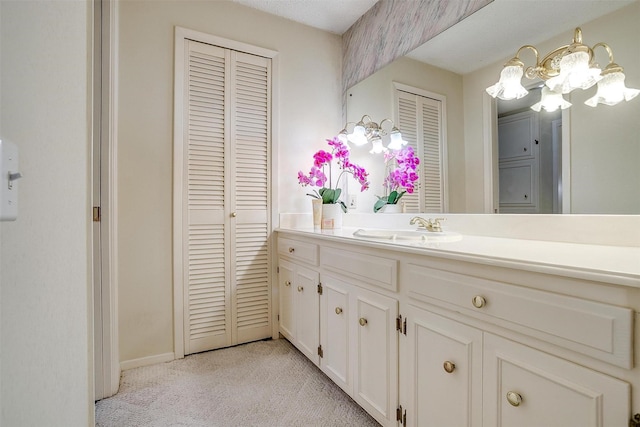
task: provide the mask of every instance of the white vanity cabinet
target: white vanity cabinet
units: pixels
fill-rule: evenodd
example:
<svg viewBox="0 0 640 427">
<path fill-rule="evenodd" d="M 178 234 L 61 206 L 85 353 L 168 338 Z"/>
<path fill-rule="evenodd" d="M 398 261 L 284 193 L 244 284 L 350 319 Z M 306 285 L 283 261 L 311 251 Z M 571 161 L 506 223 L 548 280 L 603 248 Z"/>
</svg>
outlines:
<svg viewBox="0 0 640 427">
<path fill-rule="evenodd" d="M 321 370 L 348 394 L 353 395 L 353 377 L 351 357 L 353 344 L 351 339 L 350 326 L 353 320 L 351 313 L 351 302 L 352 286 L 331 276 L 323 275 L 322 280 L 323 292 L 321 298 L 320 326 L 321 334 L 320 340 L 322 351 Z"/>
<path fill-rule="evenodd" d="M 382 425 L 395 427 L 398 395 L 398 334 L 396 329 L 398 314 L 398 300 L 395 293 L 388 291 L 397 287 L 397 261 L 393 259 L 355 251 L 320 247 L 320 258 L 322 291 L 321 302 L 321 346 L 322 350 L 321 369 Z"/>
<path fill-rule="evenodd" d="M 322 236 L 314 239 L 303 233 L 279 233 L 280 281 L 293 277 L 292 286 L 281 283 L 280 325 L 282 333 L 300 348 L 314 349 L 313 341 L 301 344 L 299 329 L 301 322 L 319 325 L 320 369 L 384 426 L 493 427 L 562 426 L 627 427 L 640 402 L 633 390 L 640 388 L 640 368 L 634 365 L 634 355 L 638 350 L 637 312 L 640 308 L 640 287 L 633 282 L 617 284 L 606 281 L 608 276 L 557 269 L 526 268 L 513 263 L 503 266 L 478 258 L 461 260 L 418 249 Z M 321 288 L 319 312 L 310 306 L 291 318 L 284 312 L 296 312 L 297 303 L 294 282 L 314 281 L 318 272 Z M 297 250 L 298 244 L 310 245 L 316 249 Z"/>
<path fill-rule="evenodd" d="M 630 409 L 630 387 L 627 383 L 567 361 L 491 334 L 485 334 L 484 341 L 483 378 L 484 425 L 511 427 L 621 426 L 628 426 Z"/>
<path fill-rule="evenodd" d="M 396 330 L 396 320 L 398 316 L 398 300 L 369 290 L 324 273 L 321 278 L 322 285 L 321 308 L 321 346 L 322 350 L 321 365 L 322 371 L 346 392 L 382 425 L 395 427 L 396 421 L 398 370 L 398 336 Z"/>
<path fill-rule="evenodd" d="M 352 295 L 352 313 L 350 327 L 352 340 L 351 345 L 353 371 L 354 375 L 353 386 L 353 398 L 379 422 L 385 426 L 396 426 L 396 410 L 398 398 L 398 335 L 396 331 L 396 319 L 398 315 L 398 303 L 396 299 L 363 289 L 357 289 Z"/>
<path fill-rule="evenodd" d="M 401 309 L 407 320 L 406 335 L 401 341 L 401 351 L 405 357 L 401 380 L 401 396 L 407 411 L 407 426 L 471 427 L 482 426 L 482 331 L 409 304 Z"/>
<path fill-rule="evenodd" d="M 278 248 L 281 255 L 278 262 L 279 300 L 279 313 L 280 333 L 284 336 L 312 361 L 319 366 L 318 346 L 319 342 L 319 273 L 317 269 L 317 245 L 286 239 L 279 239 Z"/>
</svg>

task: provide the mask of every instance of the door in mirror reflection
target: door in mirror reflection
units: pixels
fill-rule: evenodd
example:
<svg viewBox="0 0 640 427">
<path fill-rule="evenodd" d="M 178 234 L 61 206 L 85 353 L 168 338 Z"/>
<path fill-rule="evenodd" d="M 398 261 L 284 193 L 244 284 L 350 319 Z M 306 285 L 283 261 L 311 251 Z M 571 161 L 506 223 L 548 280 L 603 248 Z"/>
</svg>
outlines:
<svg viewBox="0 0 640 427">
<path fill-rule="evenodd" d="M 527 107 L 515 106 L 511 108 L 509 103 L 498 101 L 498 163 L 499 213 L 525 213 L 548 214 L 562 212 L 561 131 L 561 111 L 538 113 Z M 531 98 L 538 95 L 534 94 L 525 98 Z"/>
</svg>

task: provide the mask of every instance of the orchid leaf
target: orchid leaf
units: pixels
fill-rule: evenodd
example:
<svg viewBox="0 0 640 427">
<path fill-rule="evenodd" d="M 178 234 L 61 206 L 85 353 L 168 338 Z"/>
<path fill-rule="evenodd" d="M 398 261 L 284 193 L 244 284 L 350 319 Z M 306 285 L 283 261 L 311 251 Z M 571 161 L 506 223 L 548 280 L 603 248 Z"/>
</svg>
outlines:
<svg viewBox="0 0 640 427">
<path fill-rule="evenodd" d="M 374 203 L 373 209 L 374 213 L 377 213 L 383 206 L 387 204 L 387 200 L 384 198 L 379 198 L 379 200 Z"/>
</svg>

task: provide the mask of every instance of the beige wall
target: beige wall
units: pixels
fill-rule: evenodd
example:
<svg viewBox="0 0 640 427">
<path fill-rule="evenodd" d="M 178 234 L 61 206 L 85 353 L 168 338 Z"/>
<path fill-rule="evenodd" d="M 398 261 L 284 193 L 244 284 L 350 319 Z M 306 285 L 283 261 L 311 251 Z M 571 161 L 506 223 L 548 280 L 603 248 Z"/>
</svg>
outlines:
<svg viewBox="0 0 640 427">
<path fill-rule="evenodd" d="M 584 101 L 596 93 L 595 87 L 584 91 L 577 90 L 567 98 L 573 105 L 569 110 L 571 117 L 571 213 L 640 214 L 640 194 L 637 190 L 640 179 L 640 98 L 611 107 L 601 105 L 594 108 L 583 105 Z M 464 76 L 464 102 L 467 208 L 470 213 L 483 212 L 484 188 L 483 121 L 482 117 L 484 89 L 497 81 L 502 66 L 508 57 L 490 66 Z M 640 1 L 631 5 L 603 18 L 581 25 L 584 42 L 591 46 L 600 41 L 608 43 L 614 51 L 614 60 L 625 68 L 627 87 L 640 88 L 640 51 L 636 45 L 640 37 Z M 574 32 L 568 31 L 537 46 L 543 54 L 556 47 L 570 43 Z M 603 68 L 608 61 L 605 51 L 599 48 L 596 52 L 597 61 Z M 533 65 L 531 55 L 525 52 L 522 57 L 526 65 Z M 519 46 L 514 46 L 514 52 Z"/>
<path fill-rule="evenodd" d="M 457 74 L 422 63 L 406 57 L 401 57 L 347 91 L 347 121 L 358 122 L 365 113 L 378 123 L 385 118 L 393 119 L 394 109 L 394 82 L 400 83 L 438 94 L 446 96 L 448 166 L 449 212 L 464 212 L 465 199 L 464 152 L 462 89 L 462 77 Z M 365 166 L 371 175 L 371 190 L 365 193 L 357 193 L 358 186 L 350 186 L 356 189 L 358 204 L 356 211 L 370 213 L 377 198 L 374 196 L 383 194 L 382 184 L 384 167 L 382 155 L 369 154 L 370 145 L 352 148 L 352 159 Z"/>
<path fill-rule="evenodd" d="M 15 143 L 19 149 L 20 171 L 24 177 L 19 181 L 19 215 L 17 221 L 1 223 L 1 333 L 2 363 L 0 373 L 2 402 L 0 424 L 7 426 L 81 426 L 93 424 L 93 398 L 91 364 L 90 292 L 89 201 L 89 162 L 90 154 L 88 110 L 88 71 L 89 10 L 91 1 L 1 1 L 0 6 L 1 113 L 0 118 L 1 139 Z"/>
<path fill-rule="evenodd" d="M 324 145 L 324 139 L 333 136 L 342 127 L 341 94 L 341 40 L 339 36 L 318 30 L 228 2 L 168 1 L 122 1 L 119 12 L 118 162 L 119 180 L 119 289 L 120 355 L 122 362 L 173 352 L 172 263 L 172 223 L 173 61 L 174 26 L 179 26 L 277 51 L 279 64 L 277 103 L 273 105 L 279 121 L 274 123 L 277 137 L 273 141 L 278 151 L 278 175 L 273 178 L 279 212 L 311 212 L 311 204 L 296 179 L 297 171 L 311 166 L 313 152 Z"/>
</svg>

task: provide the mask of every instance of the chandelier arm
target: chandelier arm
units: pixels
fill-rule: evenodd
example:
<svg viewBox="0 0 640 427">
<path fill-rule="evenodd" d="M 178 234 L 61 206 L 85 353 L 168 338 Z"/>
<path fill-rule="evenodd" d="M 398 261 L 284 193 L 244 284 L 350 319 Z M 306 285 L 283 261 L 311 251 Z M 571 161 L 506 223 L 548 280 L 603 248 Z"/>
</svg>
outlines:
<svg viewBox="0 0 640 427">
<path fill-rule="evenodd" d="M 603 42 L 600 42 L 593 46 L 592 51 L 596 51 L 594 50 L 598 47 L 602 47 L 607 51 L 609 59 L 609 64 L 613 64 L 614 62 L 613 53 L 611 48 L 607 44 Z"/>
<path fill-rule="evenodd" d="M 394 126 L 395 128 L 395 124 L 394 121 L 388 118 L 383 119 L 380 123 L 380 128 L 382 128 L 383 123 L 388 122 L 390 122 L 393 128 Z"/>
<path fill-rule="evenodd" d="M 539 54 L 538 49 L 531 45 L 525 45 L 519 48 L 514 59 L 520 62 L 524 67 L 524 63 L 520 59 L 520 55 L 523 50 L 528 49 L 533 51 L 535 55 L 536 62 L 535 66 L 530 66 L 526 68 L 524 75 L 529 79 L 534 79 L 538 77 L 538 73 L 540 69 L 540 65 Z"/>
</svg>

